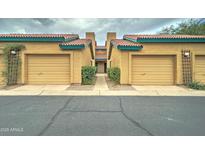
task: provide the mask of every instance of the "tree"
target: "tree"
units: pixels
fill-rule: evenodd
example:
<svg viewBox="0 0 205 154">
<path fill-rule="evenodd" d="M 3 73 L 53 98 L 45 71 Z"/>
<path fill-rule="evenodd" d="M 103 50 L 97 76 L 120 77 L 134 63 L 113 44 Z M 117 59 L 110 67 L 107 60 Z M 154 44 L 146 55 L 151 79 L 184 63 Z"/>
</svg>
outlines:
<svg viewBox="0 0 205 154">
<path fill-rule="evenodd" d="M 204 23 L 202 24 L 198 22 L 199 21 L 195 19 L 192 19 L 185 21 L 181 23 L 176 26 L 172 25 L 168 27 L 163 28 L 159 33 L 160 34 L 179 34 L 196 35 L 205 35 L 205 25 Z"/>
</svg>

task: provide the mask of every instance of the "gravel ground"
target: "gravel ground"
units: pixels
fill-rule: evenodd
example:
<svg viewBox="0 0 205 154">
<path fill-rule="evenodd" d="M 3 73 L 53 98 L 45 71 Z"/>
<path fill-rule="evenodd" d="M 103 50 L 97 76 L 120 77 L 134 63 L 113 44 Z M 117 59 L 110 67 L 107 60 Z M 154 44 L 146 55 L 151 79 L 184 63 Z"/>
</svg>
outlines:
<svg viewBox="0 0 205 154">
<path fill-rule="evenodd" d="M 130 85 L 121 85 L 117 83 L 112 81 L 107 77 L 105 77 L 109 90 L 124 90 L 122 91 L 126 90 L 124 91 L 129 90 L 130 91 L 131 90 L 135 91 L 135 89 Z"/>
</svg>

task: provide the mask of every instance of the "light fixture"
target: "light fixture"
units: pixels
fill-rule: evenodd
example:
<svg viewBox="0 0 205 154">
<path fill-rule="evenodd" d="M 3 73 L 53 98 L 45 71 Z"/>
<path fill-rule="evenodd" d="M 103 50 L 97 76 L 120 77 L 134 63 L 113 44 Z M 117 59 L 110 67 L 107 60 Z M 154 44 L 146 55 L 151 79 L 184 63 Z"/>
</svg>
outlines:
<svg viewBox="0 0 205 154">
<path fill-rule="evenodd" d="M 12 50 L 11 53 L 12 54 L 14 54 L 15 56 L 16 52 L 16 51 Z"/>
<path fill-rule="evenodd" d="M 190 57 L 190 52 L 184 52 L 184 56 L 186 57 Z"/>
</svg>

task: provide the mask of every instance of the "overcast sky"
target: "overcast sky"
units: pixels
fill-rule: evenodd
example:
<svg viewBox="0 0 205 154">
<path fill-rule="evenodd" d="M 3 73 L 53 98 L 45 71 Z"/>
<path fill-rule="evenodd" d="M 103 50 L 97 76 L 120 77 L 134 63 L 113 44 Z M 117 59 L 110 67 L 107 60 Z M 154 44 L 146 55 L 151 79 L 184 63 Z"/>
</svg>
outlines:
<svg viewBox="0 0 205 154">
<path fill-rule="evenodd" d="M 84 19 L 74 18 L 75 19 L 68 18 L 64 19 L 60 18 L 56 19 L 52 18 L 40 19 L 18 19 L 0 19 L 0 33 L 72 33 L 79 34 L 81 38 L 85 37 L 85 32 L 96 32 L 96 38 L 98 45 L 103 45 L 106 37 L 106 33 L 112 31 L 117 32 L 117 37 L 121 39 L 124 34 L 153 34 L 159 32 L 159 30 L 166 26 L 174 24 L 175 25 L 186 19 L 180 19 L 168 18 L 170 19 L 162 18 L 153 19 L 155 18 L 148 19 L 140 18 L 128 18 L 122 19 L 118 18 L 114 19 L 108 18 L 110 19 L 97 18 L 87 19 L 89 18 Z"/>
</svg>

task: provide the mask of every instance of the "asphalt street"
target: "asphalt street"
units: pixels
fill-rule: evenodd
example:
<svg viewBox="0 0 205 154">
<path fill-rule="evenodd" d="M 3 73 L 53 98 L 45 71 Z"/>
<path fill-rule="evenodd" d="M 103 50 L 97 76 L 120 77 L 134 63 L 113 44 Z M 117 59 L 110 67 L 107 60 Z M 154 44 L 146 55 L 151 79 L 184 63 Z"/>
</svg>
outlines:
<svg viewBox="0 0 205 154">
<path fill-rule="evenodd" d="M 74 96 L 76 97 L 68 96 L 7 96 L 0 96 L 0 136 L 11 136 L 15 135 L 24 136 L 165 136 L 163 135 L 170 136 L 186 135 L 190 136 L 195 135 L 205 135 L 205 97 L 153 97 L 149 96 L 123 97 L 102 97 L 98 96 L 94 97 L 88 96 Z"/>
</svg>

